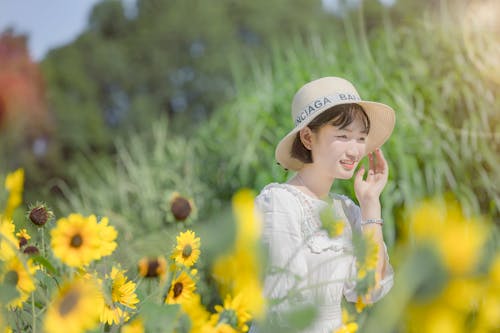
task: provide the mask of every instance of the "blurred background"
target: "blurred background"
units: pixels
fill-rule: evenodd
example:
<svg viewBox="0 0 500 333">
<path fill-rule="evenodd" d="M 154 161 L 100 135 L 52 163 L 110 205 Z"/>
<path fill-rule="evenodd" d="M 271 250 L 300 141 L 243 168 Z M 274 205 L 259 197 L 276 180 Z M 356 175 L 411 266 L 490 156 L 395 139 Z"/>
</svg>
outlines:
<svg viewBox="0 0 500 333">
<path fill-rule="evenodd" d="M 174 191 L 192 199 L 197 209 L 194 227 L 215 224 L 230 207 L 230 198 L 239 188 L 248 187 L 258 192 L 266 183 L 286 180 L 290 175 L 274 162 L 275 143 L 291 128 L 290 105 L 294 92 L 308 80 L 324 76 L 341 76 L 353 82 L 364 99 L 384 102 L 395 109 L 398 121 L 393 135 L 383 148 L 390 164 L 390 180 L 383 194 L 384 233 L 389 249 L 398 242 L 405 230 L 405 212 L 427 197 L 452 196 L 459 202 L 466 215 L 482 215 L 498 226 L 500 197 L 500 1 L 496 0 L 255 0 L 251 1 L 153 0 L 58 1 L 0 0 L 0 153 L 0 176 L 20 167 L 25 168 L 25 204 L 43 200 L 60 216 L 75 212 L 108 216 L 128 245 L 115 255 L 135 259 L 156 249 L 171 226 L 166 218 L 170 196 Z M 354 197 L 351 181 L 339 181 L 333 190 Z M 211 248 L 219 240 L 206 237 L 206 257 L 219 250 Z"/>
</svg>

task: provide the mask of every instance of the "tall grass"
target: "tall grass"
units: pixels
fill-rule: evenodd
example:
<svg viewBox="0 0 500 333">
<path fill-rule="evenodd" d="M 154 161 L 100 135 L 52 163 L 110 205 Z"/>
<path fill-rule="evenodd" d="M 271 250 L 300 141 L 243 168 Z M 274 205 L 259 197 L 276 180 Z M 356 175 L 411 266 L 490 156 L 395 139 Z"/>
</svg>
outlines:
<svg viewBox="0 0 500 333">
<path fill-rule="evenodd" d="M 217 110 L 209 120 L 194 131 L 191 136 L 170 135 L 167 122 L 152 118 L 151 133 L 133 134 L 126 140 L 117 142 L 117 159 L 83 160 L 78 162 L 72 171 L 78 186 L 62 190 L 67 200 L 60 205 L 61 211 L 98 212 L 114 218 L 115 223 L 138 236 L 162 229 L 167 191 L 177 190 L 193 197 L 204 219 L 215 219 L 230 197 L 240 187 L 251 187 L 258 191 L 270 181 L 285 181 L 290 175 L 274 162 L 274 146 L 292 127 L 290 105 L 294 92 L 305 82 L 314 78 L 331 75 L 344 77 L 354 82 L 363 99 L 385 102 L 396 110 L 397 124 L 393 135 L 383 148 L 390 165 L 390 180 L 383 194 L 383 214 L 389 226 L 385 229 L 387 242 L 391 245 L 397 237 L 396 218 L 405 218 L 401 214 L 403 208 L 410 206 L 422 198 L 452 192 L 469 213 L 484 213 L 498 219 L 500 202 L 499 106 L 498 87 L 486 82 L 468 60 L 456 22 L 450 13 L 429 14 L 408 26 L 394 27 L 386 16 L 383 30 L 366 31 L 361 11 L 354 16 L 345 18 L 343 30 L 331 31 L 332 38 L 321 38 L 313 34 L 307 40 L 297 37 L 275 43 L 268 61 L 253 64 L 251 75 L 239 71 L 241 59 L 230 59 L 235 81 L 234 100 Z M 353 197 L 352 182 L 341 181 L 334 184 L 334 191 L 346 193 Z"/>
</svg>

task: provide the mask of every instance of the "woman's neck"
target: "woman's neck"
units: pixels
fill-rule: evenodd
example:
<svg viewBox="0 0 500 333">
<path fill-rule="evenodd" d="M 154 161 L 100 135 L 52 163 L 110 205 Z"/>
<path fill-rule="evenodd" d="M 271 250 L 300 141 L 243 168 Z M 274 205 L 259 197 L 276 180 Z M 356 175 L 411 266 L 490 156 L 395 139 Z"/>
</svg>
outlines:
<svg viewBox="0 0 500 333">
<path fill-rule="evenodd" d="M 333 178 L 326 179 L 316 170 L 307 167 L 303 167 L 292 179 L 290 179 L 289 183 L 301 187 L 303 191 L 317 198 L 322 199 L 327 198 L 334 180 Z"/>
</svg>

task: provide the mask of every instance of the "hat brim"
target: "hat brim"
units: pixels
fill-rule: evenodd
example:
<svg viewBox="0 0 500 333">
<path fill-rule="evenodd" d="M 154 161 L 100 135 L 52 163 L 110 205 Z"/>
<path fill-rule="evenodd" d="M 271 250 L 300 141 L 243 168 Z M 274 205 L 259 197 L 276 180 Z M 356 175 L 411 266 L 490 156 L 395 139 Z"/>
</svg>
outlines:
<svg viewBox="0 0 500 333">
<path fill-rule="evenodd" d="M 370 121 L 370 130 L 366 138 L 366 146 L 365 155 L 382 146 L 390 136 L 395 126 L 395 111 L 390 107 L 382 103 L 367 101 L 358 101 L 354 103 L 362 106 Z M 322 110 L 318 110 L 313 118 L 300 124 L 287 134 L 278 144 L 275 151 L 275 157 L 279 164 L 286 169 L 296 171 L 300 170 L 305 163 L 291 156 L 291 149 L 297 133 L 308 125 L 310 121 L 323 112 L 331 108 L 332 105 Z M 351 102 L 347 103 L 339 103 L 335 105 L 348 104 L 354 104 Z"/>
</svg>

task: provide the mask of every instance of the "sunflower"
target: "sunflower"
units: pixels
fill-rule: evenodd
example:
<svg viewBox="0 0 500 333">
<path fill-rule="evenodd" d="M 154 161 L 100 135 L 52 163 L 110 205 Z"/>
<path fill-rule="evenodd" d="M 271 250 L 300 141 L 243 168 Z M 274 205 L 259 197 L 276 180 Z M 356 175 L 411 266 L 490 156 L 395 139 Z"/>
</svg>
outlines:
<svg viewBox="0 0 500 333">
<path fill-rule="evenodd" d="M 201 333 L 236 333 L 238 332 L 229 325 L 224 323 L 216 326 L 215 327 L 209 324 L 204 325 L 201 330 Z"/>
<path fill-rule="evenodd" d="M 234 329 L 239 332 L 247 332 L 249 328 L 247 323 L 252 317 L 249 312 L 247 307 L 244 302 L 243 294 L 238 294 L 234 299 L 228 294 L 225 299 L 223 306 L 217 305 L 215 307 L 216 313 L 212 315 L 211 322 L 216 328 L 217 325 L 226 324 L 230 326 Z"/>
<path fill-rule="evenodd" d="M 99 233 L 101 241 L 101 245 L 99 251 L 101 256 L 107 256 L 113 253 L 117 246 L 117 244 L 115 241 L 117 237 L 117 230 L 113 227 L 108 225 L 109 221 L 107 217 L 103 217 L 98 224 L 99 229 Z M 88 218 L 96 220 L 96 216 L 92 215 Z"/>
<path fill-rule="evenodd" d="M 187 232 L 181 232 L 176 238 L 177 244 L 172 255 L 176 263 L 184 265 L 188 267 L 192 266 L 198 259 L 200 254 L 200 238 L 196 236 L 194 232 L 190 230 L 185 231 Z"/>
<path fill-rule="evenodd" d="M 35 290 L 35 283 L 32 275 L 36 272 L 37 268 L 30 260 L 26 261 L 26 267 L 21 260 L 16 256 L 14 256 L 5 262 L 0 277 L 0 281 L 4 284 L 15 286 L 15 287 L 19 294 L 16 298 L 10 301 L 9 307 L 21 307 L 22 305 L 27 299 L 31 292 Z"/>
<path fill-rule="evenodd" d="M 252 314 L 261 319 L 265 313 L 266 303 L 262 293 L 261 270 L 261 262 L 258 251 L 259 247 L 261 228 L 261 221 L 255 208 L 253 191 L 244 189 L 237 192 L 233 198 L 232 202 L 234 214 L 236 221 L 237 231 L 235 243 L 233 249 L 229 252 L 217 258 L 212 267 L 212 274 L 217 282 L 220 291 L 222 295 L 229 294 L 244 294 L 243 298 L 246 300 L 246 305 Z"/>
<path fill-rule="evenodd" d="M 116 267 L 113 267 L 110 274 L 107 278 L 111 279 L 111 289 L 110 291 L 112 304 L 104 304 L 100 319 L 101 322 L 106 323 L 110 325 L 115 324 L 119 324 L 125 322 L 129 319 L 129 313 L 123 309 L 125 307 L 131 309 L 135 309 L 136 305 L 139 301 L 135 292 L 136 288 L 136 284 L 132 281 L 129 281 L 125 275 L 125 271 L 121 270 Z"/>
<path fill-rule="evenodd" d="M 100 259 L 102 246 L 101 233 L 102 231 L 98 225 L 94 215 L 86 218 L 79 214 L 71 214 L 66 218 L 62 218 L 58 220 L 55 228 L 51 230 L 51 245 L 54 255 L 60 259 L 63 263 L 73 267 L 81 267 L 87 265 L 94 260 Z"/>
<path fill-rule="evenodd" d="M 139 275 L 146 278 L 154 278 L 158 277 L 162 280 L 165 279 L 167 272 L 167 263 L 166 259 L 162 257 L 152 258 L 148 258 L 144 257 L 138 263 Z"/>
<path fill-rule="evenodd" d="M 16 251 L 19 247 L 18 242 L 14 234 L 15 230 L 15 225 L 11 220 L 0 215 L 0 260 L 6 261 L 16 255 Z"/>
<path fill-rule="evenodd" d="M 93 329 L 99 324 L 99 315 L 103 305 L 103 296 L 99 290 L 98 283 L 92 279 L 85 279 L 79 278 L 72 282 L 64 284 L 47 309 L 47 313 L 44 322 L 44 328 L 46 332 L 57 333 L 78 333 Z"/>
<path fill-rule="evenodd" d="M 11 218 L 14 211 L 22 202 L 22 198 L 24 179 L 24 171 L 22 168 L 8 174 L 5 180 L 5 189 L 9 191 L 9 195 L 6 207 L 4 213 L 4 217 Z"/>
<path fill-rule="evenodd" d="M 191 277 L 187 273 L 183 271 L 177 278 L 172 281 L 171 285 L 164 303 L 173 304 L 181 304 L 185 301 L 193 297 L 196 287 L 195 283 Z"/>
<path fill-rule="evenodd" d="M 200 332 L 200 330 L 206 323 L 209 318 L 210 314 L 206 309 L 201 302 L 201 298 L 199 294 L 194 293 L 192 297 L 186 300 L 181 304 L 181 308 L 184 313 L 190 318 L 191 324 L 190 332 Z"/>
<path fill-rule="evenodd" d="M 18 240 L 20 248 L 26 245 L 28 240 L 32 238 L 31 237 L 28 233 L 26 229 L 21 229 L 20 231 L 16 233 L 16 236 Z"/>
<path fill-rule="evenodd" d="M 168 221 L 174 220 L 178 222 L 183 222 L 188 224 L 195 218 L 196 214 L 196 208 L 192 199 L 185 197 L 181 195 L 177 192 L 173 192 L 170 197 L 168 204 Z"/>
</svg>

